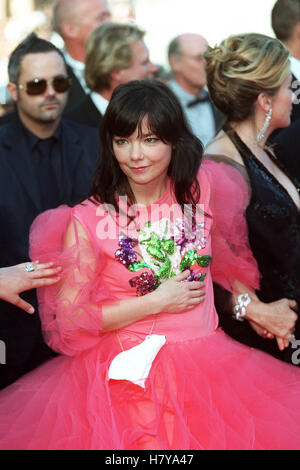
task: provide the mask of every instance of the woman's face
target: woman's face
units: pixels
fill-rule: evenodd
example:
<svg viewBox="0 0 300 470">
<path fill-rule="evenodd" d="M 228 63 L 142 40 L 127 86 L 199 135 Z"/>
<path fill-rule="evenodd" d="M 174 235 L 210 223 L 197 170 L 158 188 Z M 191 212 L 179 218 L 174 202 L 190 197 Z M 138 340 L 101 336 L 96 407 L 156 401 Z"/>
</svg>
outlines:
<svg viewBox="0 0 300 470">
<path fill-rule="evenodd" d="M 168 168 L 171 160 L 172 148 L 172 144 L 165 143 L 149 130 L 147 123 L 147 117 L 145 117 L 142 122 L 141 130 L 143 135 L 138 136 L 138 129 L 136 129 L 132 135 L 126 138 L 117 136 L 113 136 L 113 150 L 120 167 L 127 177 L 132 188 L 136 185 L 148 185 L 164 183 L 167 177 Z"/>
<path fill-rule="evenodd" d="M 289 74 L 282 84 L 280 88 L 274 96 L 272 102 L 272 119 L 271 121 L 273 129 L 286 127 L 290 125 L 290 117 L 292 109 L 292 104 L 295 96 L 291 88 L 291 75 Z"/>
</svg>

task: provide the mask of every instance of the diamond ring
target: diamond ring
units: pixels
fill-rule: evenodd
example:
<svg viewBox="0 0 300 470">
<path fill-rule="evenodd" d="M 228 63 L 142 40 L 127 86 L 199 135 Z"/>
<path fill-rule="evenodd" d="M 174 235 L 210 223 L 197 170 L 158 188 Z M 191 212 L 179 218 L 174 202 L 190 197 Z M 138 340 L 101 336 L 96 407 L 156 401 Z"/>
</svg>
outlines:
<svg viewBox="0 0 300 470">
<path fill-rule="evenodd" d="M 28 272 L 31 272 L 35 270 L 35 266 L 31 263 L 27 263 L 25 266 L 25 270 Z"/>
</svg>

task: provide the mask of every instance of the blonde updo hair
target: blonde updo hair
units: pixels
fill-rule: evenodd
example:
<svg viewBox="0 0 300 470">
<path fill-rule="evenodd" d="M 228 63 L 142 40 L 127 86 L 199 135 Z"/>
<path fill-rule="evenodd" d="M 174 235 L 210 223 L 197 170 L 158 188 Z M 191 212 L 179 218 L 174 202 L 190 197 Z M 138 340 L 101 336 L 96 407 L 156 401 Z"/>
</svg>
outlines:
<svg viewBox="0 0 300 470">
<path fill-rule="evenodd" d="M 229 121 L 239 122 L 251 116 L 254 107 L 254 103 L 261 92 L 272 96 L 276 93 L 290 72 L 289 50 L 278 40 L 261 34 L 251 33 L 232 36 L 221 42 L 219 46 L 209 48 L 205 54 L 208 89 L 212 99 L 217 108 L 222 111 Z"/>
</svg>

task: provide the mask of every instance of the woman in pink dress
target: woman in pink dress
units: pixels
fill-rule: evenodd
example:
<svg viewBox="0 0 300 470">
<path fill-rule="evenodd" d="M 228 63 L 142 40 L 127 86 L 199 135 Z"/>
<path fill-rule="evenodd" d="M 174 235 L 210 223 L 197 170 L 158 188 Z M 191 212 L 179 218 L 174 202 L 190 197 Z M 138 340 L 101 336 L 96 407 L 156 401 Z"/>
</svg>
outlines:
<svg viewBox="0 0 300 470">
<path fill-rule="evenodd" d="M 95 175 L 91 198 L 72 208 L 64 206 L 44 213 L 34 223 L 31 235 L 31 256 L 43 262 L 53 258 L 63 269 L 60 283 L 39 291 L 42 326 L 48 344 L 62 355 L 46 363 L 0 393 L 0 448 L 8 449 L 300 449 L 300 376 L 297 369 L 232 340 L 219 329 L 213 298 L 212 275 L 232 292 L 242 314 L 252 315 L 250 303 L 237 298 L 241 294 L 251 296 L 259 281 L 257 268 L 247 244 L 247 233 L 240 213 L 225 214 L 240 226 L 229 242 L 219 230 L 212 209 L 213 198 L 209 173 L 200 169 L 202 146 L 187 128 L 180 105 L 170 90 L 160 82 L 141 82 L 129 83 L 116 88 L 104 118 L 101 132 L 102 160 Z M 247 193 L 242 184 L 239 197 Z M 286 337 L 293 331 L 291 325 Z"/>
</svg>

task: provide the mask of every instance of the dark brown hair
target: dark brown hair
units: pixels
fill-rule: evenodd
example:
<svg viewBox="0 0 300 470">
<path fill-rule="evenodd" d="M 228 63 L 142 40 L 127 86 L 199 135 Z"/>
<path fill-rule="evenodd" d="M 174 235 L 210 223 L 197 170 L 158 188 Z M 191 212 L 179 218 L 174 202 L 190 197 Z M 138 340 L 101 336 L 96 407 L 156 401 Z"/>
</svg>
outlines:
<svg viewBox="0 0 300 470">
<path fill-rule="evenodd" d="M 113 151 L 112 140 L 114 136 L 123 137 L 128 137 L 133 134 L 136 128 L 141 129 L 143 118 L 147 117 L 149 129 L 164 142 L 171 144 L 173 149 L 168 172 L 173 188 L 177 203 L 184 209 L 184 204 L 191 204 L 194 208 L 200 199 L 200 188 L 197 179 L 197 175 L 202 157 L 203 149 L 201 142 L 192 134 L 185 120 L 181 106 L 177 98 L 167 86 L 159 81 L 134 81 L 121 85 L 115 89 L 101 124 L 100 138 L 101 152 L 101 159 L 95 173 L 92 186 L 92 196 L 97 202 L 112 204 L 118 212 L 116 195 L 127 196 L 131 206 L 136 202 L 127 178 L 121 169 Z"/>
</svg>

